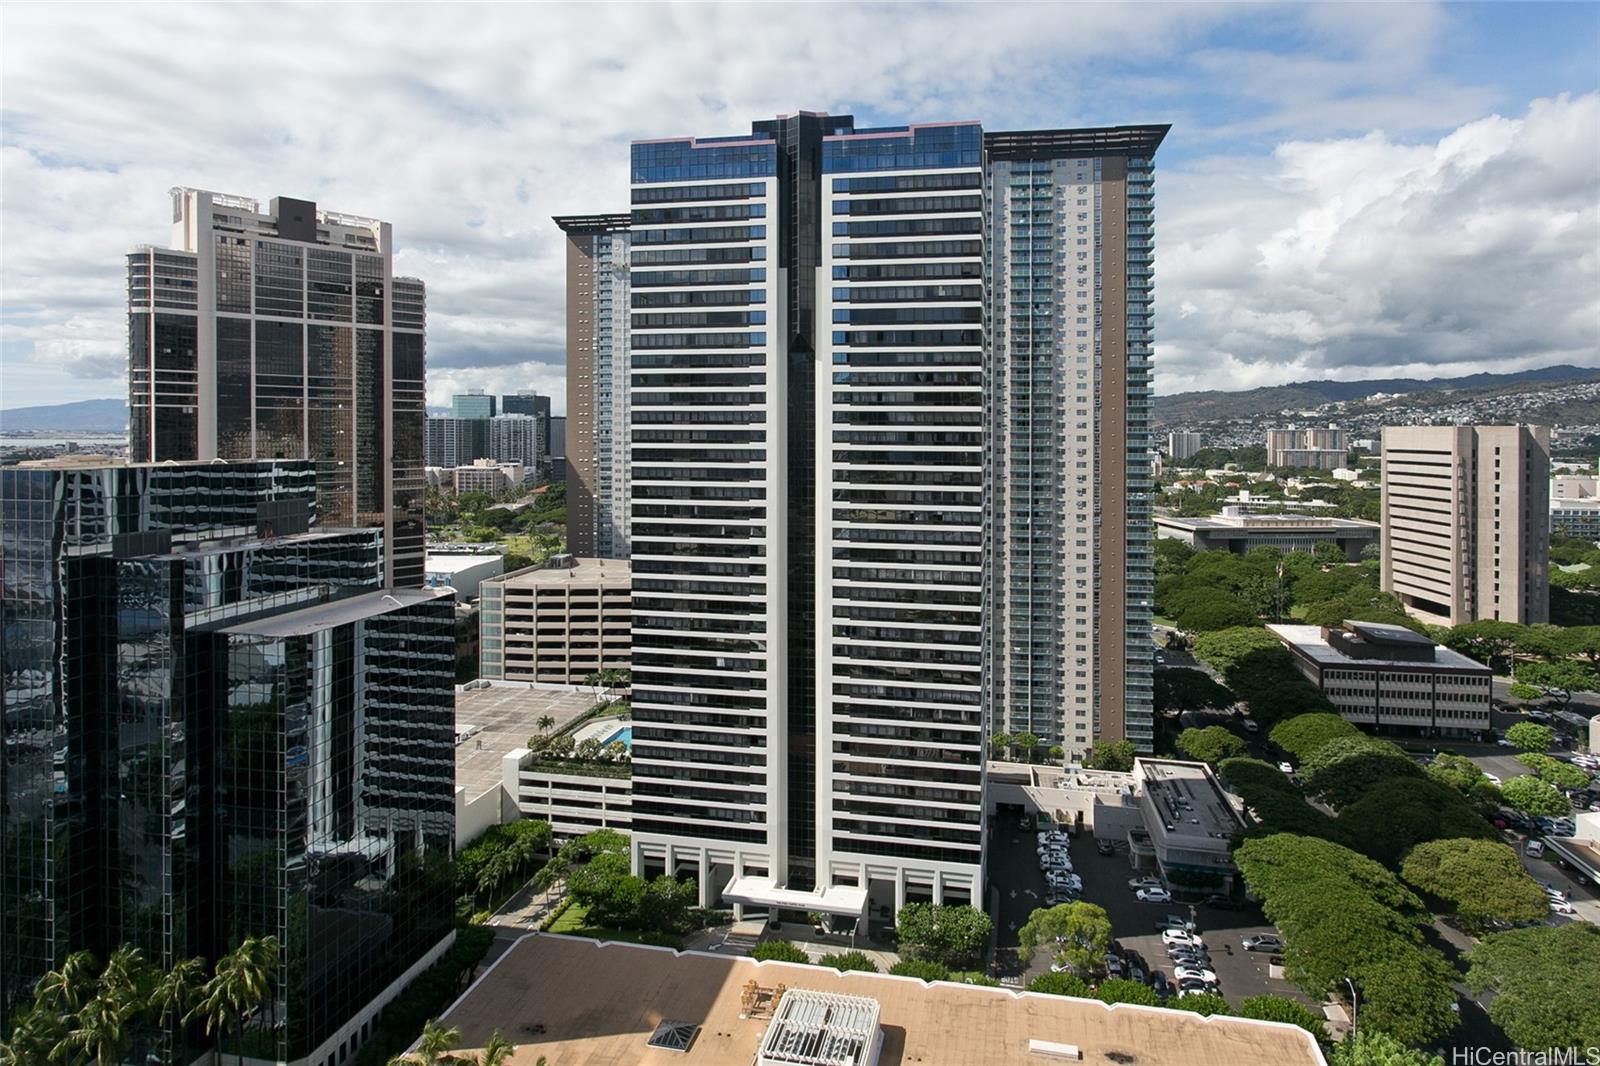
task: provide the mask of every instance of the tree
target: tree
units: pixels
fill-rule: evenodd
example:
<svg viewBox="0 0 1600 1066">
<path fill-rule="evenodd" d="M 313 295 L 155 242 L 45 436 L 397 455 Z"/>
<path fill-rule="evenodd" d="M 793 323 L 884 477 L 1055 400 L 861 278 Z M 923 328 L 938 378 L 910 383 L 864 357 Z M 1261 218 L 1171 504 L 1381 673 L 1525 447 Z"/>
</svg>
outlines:
<svg viewBox="0 0 1600 1066">
<path fill-rule="evenodd" d="M 1240 795 L 1254 816 L 1257 826 L 1248 832 L 1252 835 L 1287 833 L 1345 842 L 1345 834 L 1335 821 L 1323 811 L 1310 805 L 1300 792 L 1276 766 L 1254 758 L 1232 758 L 1219 765 L 1218 772 L 1231 790 Z"/>
<path fill-rule="evenodd" d="M 1379 863 L 1331 842 L 1286 834 L 1244 840 L 1234 857 L 1249 890 L 1262 900 L 1265 915 L 1283 932 L 1287 946 L 1284 954 L 1287 977 L 1311 998 L 1319 999 L 1348 977 L 1361 991 L 1361 1026 L 1382 1030 L 1408 1043 L 1421 1043 L 1448 1032 L 1454 1025 L 1454 970 L 1422 937 L 1422 924 L 1430 919 L 1420 899 Z"/>
<path fill-rule="evenodd" d="M 1380 781 L 1343 809 L 1338 821 L 1352 847 L 1390 866 L 1398 864 L 1402 857 L 1416 845 L 1426 841 L 1449 838 L 1498 839 L 1498 833 L 1458 791 L 1430 779 L 1398 776 Z"/>
<path fill-rule="evenodd" d="M 547 733 L 553 728 L 556 723 L 556 719 L 547 713 L 539 717 L 536 724 L 542 733 Z"/>
<path fill-rule="evenodd" d="M 1192 758 L 1215 766 L 1224 759 L 1244 754 L 1246 746 L 1242 740 L 1220 724 L 1207 727 L 1185 729 L 1178 737 L 1176 743 L 1178 749 Z"/>
<path fill-rule="evenodd" d="M 1523 663 L 1519 668 L 1516 675 L 1518 682 L 1537 687 L 1545 694 L 1560 700 L 1563 709 L 1569 706 L 1575 692 L 1592 692 L 1600 687 L 1594 668 L 1582 663 L 1569 661 Z"/>
<path fill-rule="evenodd" d="M 179 961 L 171 969 L 160 975 L 150 995 L 150 1004 L 159 1024 L 166 1025 L 174 1024 L 189 1014 L 200 999 L 205 981 L 205 968 L 203 959 L 196 957 Z"/>
<path fill-rule="evenodd" d="M 1329 1060 L 1329 1066 L 1444 1066 L 1444 1059 L 1437 1055 L 1413 1049 L 1384 1032 L 1363 1028 L 1358 1032 L 1350 1033 L 1343 1042 L 1335 1045 Z"/>
<path fill-rule="evenodd" d="M 1454 627 L 1445 634 L 1442 641 L 1446 646 L 1481 662 L 1500 673 L 1509 673 L 1513 657 L 1524 628 L 1516 623 L 1491 620 L 1481 620 Z"/>
<path fill-rule="evenodd" d="M 1323 1017 L 1299 1001 L 1286 996 L 1264 994 L 1245 998 L 1239 1005 L 1238 1016 L 1260 1020 L 1279 1022 L 1298 1026 L 1310 1033 L 1322 1044 L 1327 1044 L 1329 1037 Z"/>
<path fill-rule="evenodd" d="M 1141 982 L 1123 978 L 1111 978 L 1100 983 L 1093 993 L 1096 998 L 1108 1004 L 1123 1003 L 1151 1006 L 1161 1006 L 1161 998 L 1148 986 Z"/>
<path fill-rule="evenodd" d="M 1506 739 L 1521 752 L 1547 752 L 1554 744 L 1554 732 L 1550 727 L 1529 721 L 1514 723 L 1506 731 Z"/>
<path fill-rule="evenodd" d="M 1015 735 L 1013 739 L 1015 744 L 1023 753 L 1027 762 L 1032 763 L 1034 750 L 1039 744 L 1038 736 L 1029 732 L 1023 732 Z"/>
<path fill-rule="evenodd" d="M 1107 744 L 1102 740 L 1093 747 L 1083 762 L 1088 769 L 1126 772 L 1131 771 L 1137 753 L 1132 741 L 1122 740 Z"/>
<path fill-rule="evenodd" d="M 1030 980 L 1027 986 L 1028 991 L 1033 992 L 1082 998 L 1092 998 L 1091 991 L 1082 979 L 1070 973 L 1053 971 L 1044 973 Z"/>
<path fill-rule="evenodd" d="M 1569 814 L 1571 809 L 1569 801 L 1556 787 L 1536 777 L 1524 775 L 1509 779 L 1502 784 L 1501 793 L 1504 801 L 1508 806 L 1531 815 L 1559 816 Z"/>
<path fill-rule="evenodd" d="M 512 1058 L 516 1050 L 515 1046 L 505 1039 L 498 1029 L 493 1031 L 482 1053 L 478 1058 L 476 1066 L 501 1066 Z"/>
<path fill-rule="evenodd" d="M 826 954 L 817 959 L 817 965 L 833 968 L 842 972 L 858 971 L 875 973 L 879 972 L 878 965 L 861 950 L 852 950 L 842 953 Z"/>
<path fill-rule="evenodd" d="M 1546 917 L 1547 905 L 1542 887 L 1530 877 L 1512 849 L 1499 841 L 1467 838 L 1432 840 L 1417 845 L 1407 854 L 1401 866 L 1401 877 L 1416 889 L 1440 901 L 1472 930 L 1480 930 L 1497 921 L 1515 923 L 1538 921 Z"/>
<path fill-rule="evenodd" d="M 1278 722 L 1270 731 L 1269 738 L 1278 747 L 1286 752 L 1298 762 L 1303 762 L 1322 747 L 1335 740 L 1360 736 L 1360 730 L 1337 714 L 1323 712 L 1296 715 Z"/>
<path fill-rule="evenodd" d="M 1231 706 L 1237 698 L 1231 691 L 1211 678 L 1205 671 L 1186 667 L 1165 667 L 1156 669 L 1154 676 L 1154 690 L 1155 706 L 1158 711 L 1177 711 L 1201 709 L 1217 709 Z"/>
<path fill-rule="evenodd" d="M 1532 1050 L 1600 1047 L 1600 927 L 1582 921 L 1555 926 L 1534 926 L 1490 935 L 1468 954 L 1467 984 L 1477 993 L 1492 989 L 1496 995 L 1489 1007 L 1490 1017 L 1518 1047 Z"/>
<path fill-rule="evenodd" d="M 1498 803 L 1500 799 L 1500 790 L 1472 760 L 1466 757 L 1447 753 L 1438 755 L 1425 769 L 1427 776 L 1433 780 L 1456 790 L 1469 799 L 1486 803 Z"/>
<path fill-rule="evenodd" d="M 93 954 L 87 951 L 78 951 L 69 955 L 60 969 L 46 972 L 35 985 L 35 1002 L 43 1009 L 65 1014 L 79 1010 L 93 993 L 98 964 Z"/>
<path fill-rule="evenodd" d="M 1254 607 L 1237 596 L 1225 593 L 1186 603 L 1174 616 L 1174 622 L 1182 629 L 1193 632 L 1209 632 L 1250 625 L 1258 620 L 1259 616 Z"/>
<path fill-rule="evenodd" d="M 1081 900 L 1052 907 L 1035 909 L 1019 931 L 1019 953 L 1026 962 L 1041 945 L 1051 947 L 1056 961 L 1065 962 L 1081 975 L 1089 973 L 1101 966 L 1112 935 L 1111 921 L 1103 908 Z"/>
<path fill-rule="evenodd" d="M 807 953 L 791 942 L 784 940 L 769 940 L 758 943 L 751 952 L 752 959 L 807 964 L 810 960 Z"/>
<path fill-rule="evenodd" d="M 1198 995 L 1184 996 L 1171 1000 L 1164 1004 L 1166 1006 L 1199 1014 L 1203 1016 L 1220 1015 L 1230 1015 L 1234 1012 L 1225 997 L 1218 993 L 1206 992 Z"/>
<path fill-rule="evenodd" d="M 394 1056 L 389 1061 L 389 1066 L 436 1066 L 451 1060 L 446 1058 L 448 1052 L 454 1048 L 459 1039 L 459 1029 L 443 1026 L 435 1018 L 425 1022 L 421 1035 L 416 1043 L 416 1053 Z"/>
<path fill-rule="evenodd" d="M 1332 740 L 1318 748 L 1303 760 L 1299 768 L 1307 792 L 1324 800 L 1336 808 L 1342 808 L 1360 798 L 1362 794 L 1380 782 L 1394 778 L 1419 779 L 1423 777 L 1422 769 L 1407 753 L 1391 742 L 1363 736 Z"/>
<path fill-rule="evenodd" d="M 969 966 L 986 950 L 993 927 L 991 917 L 985 912 L 966 905 L 941 905 L 917 902 L 905 904 L 896 915 L 897 938 L 902 954 L 910 958 L 931 960 L 955 967 Z"/>
<path fill-rule="evenodd" d="M 243 1041 L 244 1019 L 267 999 L 278 967 L 279 943 L 275 937 L 248 937 L 231 952 L 218 959 L 213 976 L 203 987 L 200 1000 L 192 1013 L 204 1020 L 206 1033 L 221 1032 L 231 1023 L 235 1036 L 235 1045 L 241 1066 L 244 1058 Z"/>
<path fill-rule="evenodd" d="M 940 963 L 924 959 L 907 959 L 903 958 L 892 966 L 888 972 L 894 975 L 913 977 L 926 981 L 934 981 L 949 980 L 950 970 Z"/>
<path fill-rule="evenodd" d="M 1517 760 L 1534 770 L 1539 777 L 1560 789 L 1576 790 L 1586 788 L 1589 782 L 1589 775 L 1577 767 L 1541 753 L 1525 752 L 1517 756 Z"/>
<path fill-rule="evenodd" d="M 1049 749 L 1049 758 L 1054 762 L 1062 762 L 1065 758 L 1065 750 L 1063 746 L 1059 745 L 1052 745 Z"/>
<path fill-rule="evenodd" d="M 1003 754 L 994 754 L 1007 752 L 1013 742 L 1013 736 L 1006 732 L 995 732 L 990 736 L 991 758 L 1004 758 Z"/>
<path fill-rule="evenodd" d="M 97 992 L 73 1017 L 69 1029 L 53 1049 L 52 1058 L 75 1062 L 91 1060 L 98 1066 L 111 1066 L 119 1062 L 131 1038 L 130 1023 L 146 1010 L 154 973 L 137 948 L 124 944 L 113 952 L 99 978 Z"/>
</svg>

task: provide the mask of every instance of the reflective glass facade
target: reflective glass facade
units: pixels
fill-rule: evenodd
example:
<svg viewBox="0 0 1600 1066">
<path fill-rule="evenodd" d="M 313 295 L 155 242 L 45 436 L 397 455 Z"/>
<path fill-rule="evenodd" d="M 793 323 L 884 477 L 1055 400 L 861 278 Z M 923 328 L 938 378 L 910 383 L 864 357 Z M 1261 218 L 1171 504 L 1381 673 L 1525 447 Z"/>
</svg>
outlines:
<svg viewBox="0 0 1600 1066">
<path fill-rule="evenodd" d="M 298 460 L 88 468 L 8 468 L 0 472 L 0 543 L 5 559 L 0 669 L 4 672 L 4 855 L 0 905 L 0 1008 L 8 1013 L 42 973 L 74 950 L 88 949 L 103 958 L 120 942 L 134 943 L 162 967 L 195 954 L 214 959 L 238 938 L 220 873 L 233 854 L 227 830 L 242 800 L 225 789 L 241 727 L 215 713 L 251 686 L 231 682 L 216 633 L 242 619 L 273 618 L 318 604 L 356 602 L 384 585 L 381 529 L 319 530 L 314 463 Z M 431 600 L 391 636 L 380 625 L 351 645 L 365 685 L 352 690 L 369 758 L 340 779 L 393 813 L 389 822 L 411 827 L 419 856 L 451 837 L 453 619 Z M 136 1052 L 158 1061 L 187 1061 L 172 1034 L 140 1032 Z M 297 759 L 284 717 L 250 722 L 251 736 L 273 730 L 285 774 Z M 448 897 L 430 926 L 420 908 L 426 893 L 400 902 L 420 936 L 450 920 Z M 256 795 L 260 819 L 284 818 L 286 790 Z M 273 884 L 306 863 L 282 850 L 274 858 Z M 278 1016 L 310 1032 L 318 1023 L 307 1009 Z"/>
<path fill-rule="evenodd" d="M 292 210 L 310 213 L 315 225 L 282 224 L 276 208 L 198 190 L 179 189 L 174 191 L 174 249 L 143 248 L 128 256 L 130 454 L 136 462 L 197 459 L 308 458 L 317 463 L 322 515 L 329 524 L 384 527 L 388 584 L 417 587 L 423 578 L 423 369 L 426 308 L 422 282 L 393 275 L 388 224 L 318 211 L 314 204 L 296 204 Z"/>
</svg>

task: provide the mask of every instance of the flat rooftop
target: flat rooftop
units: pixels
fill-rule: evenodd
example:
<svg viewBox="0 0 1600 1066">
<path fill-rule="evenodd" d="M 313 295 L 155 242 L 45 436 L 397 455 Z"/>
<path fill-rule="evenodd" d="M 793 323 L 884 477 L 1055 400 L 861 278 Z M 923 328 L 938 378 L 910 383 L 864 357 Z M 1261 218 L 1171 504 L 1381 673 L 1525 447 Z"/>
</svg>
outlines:
<svg viewBox="0 0 1600 1066">
<path fill-rule="evenodd" d="M 1156 516 L 1157 524 L 1181 529 L 1223 532 L 1310 532 L 1318 530 L 1329 530 L 1339 533 L 1370 533 L 1376 535 L 1381 531 L 1380 523 L 1364 520 L 1290 513 L 1264 514 L 1240 513 L 1202 517 Z M 1317 502 L 1296 501 L 1296 506 L 1315 506 Z"/>
<path fill-rule="evenodd" d="M 1387 667 L 1408 670 L 1445 670 L 1456 672 L 1467 670 L 1489 674 L 1489 668 L 1477 661 L 1441 645 L 1434 645 L 1434 657 L 1432 661 L 1369 659 L 1358 659 L 1347 656 L 1324 640 L 1319 626 L 1271 624 L 1265 628 L 1298 652 L 1323 665 L 1364 669 Z M 1374 629 L 1374 623 L 1354 623 L 1364 630 Z M 1427 640 L 1414 635 L 1407 643 Z M 1405 627 L 1380 626 L 1384 629 Z"/>
<path fill-rule="evenodd" d="M 1062 1060 L 1030 1051 L 1030 1040 L 1077 1045 L 1087 1066 L 1320 1066 L 1325 1062 L 1312 1036 L 1293 1026 L 1187 1012 L 947 983 L 928 985 L 915 979 L 755 960 L 533 933 L 516 942 L 440 1020 L 461 1031 L 456 1054 L 476 1054 L 496 1029 L 517 1048 L 512 1061 L 532 1063 L 542 1055 L 556 1066 L 744 1066 L 754 1062 L 771 1020 L 766 1012 L 740 1017 L 746 983 L 876 1000 L 884 1045 L 879 1060 L 885 1066 L 1041 1066 Z M 700 1026 L 686 1052 L 648 1047 L 645 1042 L 664 1020 Z"/>
<path fill-rule="evenodd" d="M 1152 797 L 1158 810 L 1172 827 L 1168 832 L 1175 836 L 1202 836 L 1209 839 L 1226 838 L 1244 826 L 1242 820 L 1205 764 L 1196 762 L 1142 758 L 1136 760 L 1135 775 L 1139 777 L 1145 794 Z"/>
<path fill-rule="evenodd" d="M 263 618 L 224 628 L 222 632 L 232 635 L 256 636 L 273 638 L 303 636 L 334 626 L 360 621 L 406 607 L 440 598 L 453 598 L 452 590 L 389 589 L 384 591 L 367 593 Z"/>
<path fill-rule="evenodd" d="M 558 729 L 590 709 L 596 701 L 592 693 L 532 687 L 522 683 L 497 683 L 490 686 L 457 691 L 455 720 L 458 734 L 470 726 L 478 727 L 472 736 L 456 747 L 456 786 L 465 788 L 468 801 L 502 784 L 502 758 L 508 751 L 526 746 L 528 739 L 539 731 L 538 719 L 546 715 L 554 718 Z"/>
<path fill-rule="evenodd" d="M 503 560 L 503 556 L 496 553 L 473 554 L 469 553 L 437 553 L 431 552 L 426 555 L 425 570 L 429 573 L 457 573 L 487 564 L 491 564 Z"/>
<path fill-rule="evenodd" d="M 574 560 L 576 565 L 568 567 L 538 566 L 524 568 L 504 575 L 500 579 L 505 585 L 515 587 L 545 586 L 565 583 L 580 584 L 597 584 L 603 582 L 622 582 L 631 581 L 631 564 L 626 560 L 582 558 Z"/>
</svg>

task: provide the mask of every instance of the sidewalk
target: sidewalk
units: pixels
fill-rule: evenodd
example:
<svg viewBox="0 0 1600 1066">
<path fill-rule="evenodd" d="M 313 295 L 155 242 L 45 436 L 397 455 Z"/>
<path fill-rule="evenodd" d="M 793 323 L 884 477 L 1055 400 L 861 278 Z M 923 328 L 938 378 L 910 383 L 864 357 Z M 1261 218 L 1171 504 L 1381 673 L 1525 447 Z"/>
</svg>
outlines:
<svg viewBox="0 0 1600 1066">
<path fill-rule="evenodd" d="M 535 891 L 527 884 L 511 897 L 503 906 L 490 917 L 487 925 L 512 928 L 521 931 L 535 931 L 546 915 L 566 897 L 566 885 L 564 879 L 545 891 Z"/>
</svg>

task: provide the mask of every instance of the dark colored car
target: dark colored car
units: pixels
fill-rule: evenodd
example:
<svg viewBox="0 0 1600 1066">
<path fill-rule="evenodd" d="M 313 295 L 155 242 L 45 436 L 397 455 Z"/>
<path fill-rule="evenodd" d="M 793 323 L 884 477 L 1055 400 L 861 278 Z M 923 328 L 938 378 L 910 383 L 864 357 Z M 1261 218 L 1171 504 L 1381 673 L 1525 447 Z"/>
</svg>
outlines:
<svg viewBox="0 0 1600 1066">
<path fill-rule="evenodd" d="M 1164 998 L 1170 996 L 1173 990 L 1165 974 L 1159 970 L 1152 973 L 1150 979 L 1150 986 L 1157 995 Z"/>
<path fill-rule="evenodd" d="M 1245 903 L 1230 896 L 1218 894 L 1214 894 L 1206 897 L 1202 900 L 1202 904 L 1211 908 L 1229 910 L 1240 910 L 1245 908 Z"/>
<path fill-rule="evenodd" d="M 1096 840 L 1096 849 L 1099 854 L 1108 856 L 1113 854 L 1115 850 L 1113 842 L 1107 839 Z"/>
</svg>

